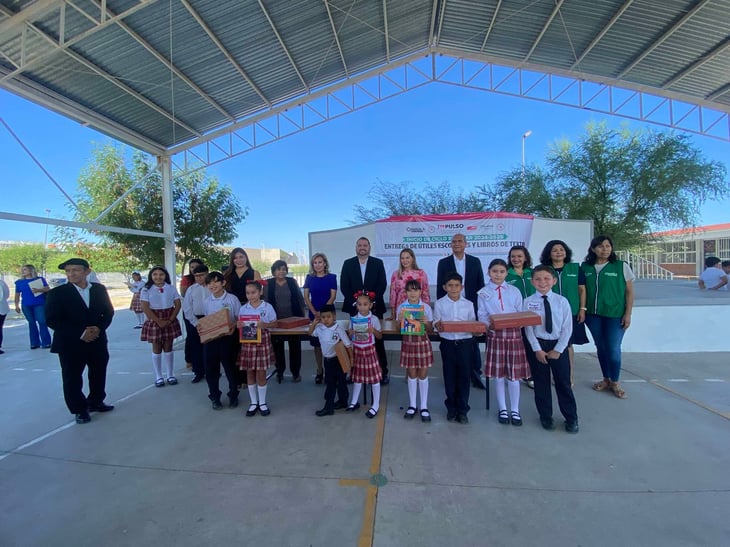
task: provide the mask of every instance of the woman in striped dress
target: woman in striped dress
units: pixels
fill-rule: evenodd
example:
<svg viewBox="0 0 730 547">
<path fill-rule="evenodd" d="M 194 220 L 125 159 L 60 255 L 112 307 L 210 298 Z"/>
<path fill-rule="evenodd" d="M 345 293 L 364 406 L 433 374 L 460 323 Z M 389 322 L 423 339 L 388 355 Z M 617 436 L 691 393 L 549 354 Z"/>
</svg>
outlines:
<svg viewBox="0 0 730 547">
<path fill-rule="evenodd" d="M 268 303 L 262 300 L 263 292 L 263 286 L 267 283 L 262 280 L 250 280 L 245 287 L 245 296 L 247 301 L 239 310 L 239 328 L 243 327 L 246 318 L 255 317 L 257 322 L 256 328 L 261 331 L 260 342 L 242 342 L 239 358 L 239 366 L 241 370 L 245 370 L 247 375 L 247 383 L 250 399 L 250 405 L 245 415 L 251 417 L 255 415 L 257 411 L 263 416 L 267 416 L 271 413 L 266 401 L 267 389 L 266 371 L 274 361 L 274 355 L 268 328 L 274 325 L 277 318 L 274 308 Z"/>
<path fill-rule="evenodd" d="M 163 266 L 155 266 L 149 271 L 148 279 L 140 295 L 143 312 L 147 318 L 143 325 L 141 333 L 141 340 L 152 344 L 152 355 L 153 367 L 156 378 L 155 387 L 165 387 L 162 370 L 164 364 L 167 376 L 167 384 L 174 385 L 178 383 L 174 375 L 174 357 L 172 346 L 175 339 L 182 335 L 181 327 L 177 317 L 181 308 L 181 298 L 177 290 L 171 283 L 170 275 Z"/>
</svg>

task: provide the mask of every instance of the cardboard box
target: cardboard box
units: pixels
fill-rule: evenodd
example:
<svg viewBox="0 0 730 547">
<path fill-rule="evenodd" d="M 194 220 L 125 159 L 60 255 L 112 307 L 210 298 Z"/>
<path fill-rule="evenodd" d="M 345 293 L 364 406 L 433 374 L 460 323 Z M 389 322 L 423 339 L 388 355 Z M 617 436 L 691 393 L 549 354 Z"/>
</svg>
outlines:
<svg viewBox="0 0 730 547">
<path fill-rule="evenodd" d="M 288 317 L 290 318 L 278 319 L 276 323 L 276 328 L 287 329 L 291 329 L 303 326 L 307 326 L 310 324 L 310 320 L 306 317 Z"/>
<path fill-rule="evenodd" d="M 440 326 L 440 332 L 448 332 L 471 333 L 479 332 L 483 333 L 486 332 L 486 325 L 479 321 L 441 321 Z"/>
<path fill-rule="evenodd" d="M 198 330 L 200 337 L 201 343 L 206 343 L 212 340 L 231 334 L 233 330 L 233 326 L 230 322 L 229 317 L 229 312 L 226 308 L 212 314 L 198 319 Z"/>
<path fill-rule="evenodd" d="M 348 350 L 344 344 L 341 340 L 336 343 L 334 348 L 340 365 L 344 373 L 349 373 L 351 369 L 351 363 Z"/>
<path fill-rule="evenodd" d="M 537 314 L 530 311 L 523 312 L 495 314 L 490 316 L 495 329 L 498 330 L 508 328 L 519 328 L 527 326 L 536 326 L 541 324 L 542 318 Z"/>
</svg>

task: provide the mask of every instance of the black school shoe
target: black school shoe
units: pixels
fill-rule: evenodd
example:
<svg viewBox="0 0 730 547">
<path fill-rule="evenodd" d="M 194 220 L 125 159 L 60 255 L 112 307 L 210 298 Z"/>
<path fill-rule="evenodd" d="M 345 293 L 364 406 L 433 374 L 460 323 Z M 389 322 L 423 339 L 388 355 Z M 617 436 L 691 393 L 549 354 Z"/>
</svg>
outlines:
<svg viewBox="0 0 730 547">
<path fill-rule="evenodd" d="M 544 418 L 540 418 L 540 420 L 542 427 L 546 430 L 554 430 L 555 428 L 554 420 L 550 417 L 546 417 Z"/>
<path fill-rule="evenodd" d="M 91 422 L 91 418 L 87 410 L 83 412 L 75 414 L 75 420 L 77 424 L 83 424 Z"/>
<path fill-rule="evenodd" d="M 579 426 L 577 421 L 575 422 L 566 422 L 565 425 L 565 431 L 572 434 L 577 434 L 579 431 Z"/>
<path fill-rule="evenodd" d="M 97 404 L 88 404 L 88 412 L 108 412 L 114 410 L 115 407 L 112 405 L 108 405 L 102 402 Z"/>
<path fill-rule="evenodd" d="M 328 408 L 327 409 L 326 407 L 316 411 L 315 414 L 316 416 L 321 417 L 327 416 L 334 415 L 334 409 Z"/>
</svg>

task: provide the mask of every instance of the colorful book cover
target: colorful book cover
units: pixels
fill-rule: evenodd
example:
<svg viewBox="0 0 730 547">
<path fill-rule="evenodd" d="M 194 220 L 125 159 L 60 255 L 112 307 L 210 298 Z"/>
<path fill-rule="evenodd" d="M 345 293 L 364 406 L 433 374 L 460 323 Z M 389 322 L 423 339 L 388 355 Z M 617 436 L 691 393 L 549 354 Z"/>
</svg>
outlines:
<svg viewBox="0 0 730 547">
<path fill-rule="evenodd" d="M 419 304 L 406 304 L 401 308 L 402 314 L 400 325 L 400 329 L 401 335 L 416 335 L 421 336 L 425 335 L 425 313 L 423 305 Z"/>
<path fill-rule="evenodd" d="M 241 343 L 261 343 L 260 315 L 240 315 L 239 320 L 242 324 L 239 329 L 239 337 Z"/>
<path fill-rule="evenodd" d="M 373 338 L 372 334 L 368 333 L 368 329 L 371 325 L 370 318 L 352 317 L 351 320 L 351 328 L 353 332 L 352 340 L 355 345 L 368 345 L 373 342 Z"/>
</svg>

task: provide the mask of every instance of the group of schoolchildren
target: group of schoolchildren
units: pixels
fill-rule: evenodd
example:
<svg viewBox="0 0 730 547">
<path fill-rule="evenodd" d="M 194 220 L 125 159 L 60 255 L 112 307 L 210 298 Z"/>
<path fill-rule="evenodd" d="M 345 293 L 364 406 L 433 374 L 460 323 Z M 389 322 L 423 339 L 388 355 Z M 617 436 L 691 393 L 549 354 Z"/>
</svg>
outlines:
<svg viewBox="0 0 730 547">
<path fill-rule="evenodd" d="M 271 414 L 267 401 L 267 371 L 273 360 L 270 329 L 277 320 L 276 310 L 263 299 L 264 279 L 248 279 L 245 285 L 245 301 L 227 291 L 225 275 L 198 262 L 191 273 L 196 283 L 186 289 L 185 302 L 172 283 L 168 272 L 161 265 L 151 268 L 146 284 L 134 278 L 132 307 L 146 318 L 141 325 L 141 340 L 152 344 L 152 358 L 156 386 L 175 385 L 172 343 L 182 332 L 177 316 L 184 307 L 189 333 L 195 337 L 199 319 L 225 309 L 229 312 L 230 333 L 205 343 L 202 366 L 193 364 L 194 384 L 206 378 L 213 410 L 221 410 L 220 370 L 221 366 L 228 382 L 229 408 L 238 407 L 239 386 L 246 384 L 251 400 L 245 416 Z M 523 292 L 507 281 L 508 271 L 514 273 L 505 260 L 495 259 L 488 266 L 489 281 L 478 293 L 478 320 L 488 325 L 485 372 L 487 377 L 495 379 L 500 424 L 523 425 L 519 409 L 520 379 L 531 377 L 535 383 L 535 399 L 543 428 L 553 429 L 550 377 L 552 373 L 566 431 L 577 434 L 578 422 L 566 349 L 572 335 L 573 315 L 567 299 L 552 290 L 558 279 L 551 266 L 541 265 L 531 270 L 530 285 L 535 288 L 523 301 Z M 315 413 L 319 417 L 331 415 L 339 408 L 351 413 L 358 409 L 363 384 L 372 386 L 372 404 L 364 415 L 373 419 L 379 412 L 381 372 L 373 341 L 383 338 L 381 322 L 371 311 L 375 295 L 363 289 L 355 295 L 356 317 L 367 323 L 367 329 L 356 333 L 337 322 L 333 303 L 322 304 L 307 333 L 321 346 L 325 382 L 324 407 Z M 427 333 L 438 331 L 440 336 L 448 421 L 467 423 L 470 362 L 474 343 L 473 332 L 442 332 L 441 321 L 476 321 L 473 304 L 463 297 L 463 276 L 453 271 L 447 275 L 443 288 L 447 294 L 435 302 L 433 311 L 421 298 L 423 288 L 417 279 L 408 280 L 405 287 L 407 299 L 398 307 L 396 320 L 400 321 L 406 305 L 423 305 Z M 409 402 L 404 418 L 412 420 L 418 413 L 423 423 L 432 421 L 428 405 L 428 369 L 434 361 L 429 336 L 402 335 L 401 367 L 406 368 Z M 542 320 L 539 326 L 529 327 L 521 328 L 494 329 L 494 314 L 524 311 L 536 312 Z M 242 327 L 242 316 L 259 316 L 260 341 L 240 343 L 237 327 Z M 337 354 L 337 345 L 341 342 L 352 366 L 348 377 Z M 245 378 L 240 377 L 238 370 L 245 371 Z M 353 385 L 352 394 L 348 388 L 348 381 Z M 507 411 L 506 394 L 511 407 Z"/>
</svg>

